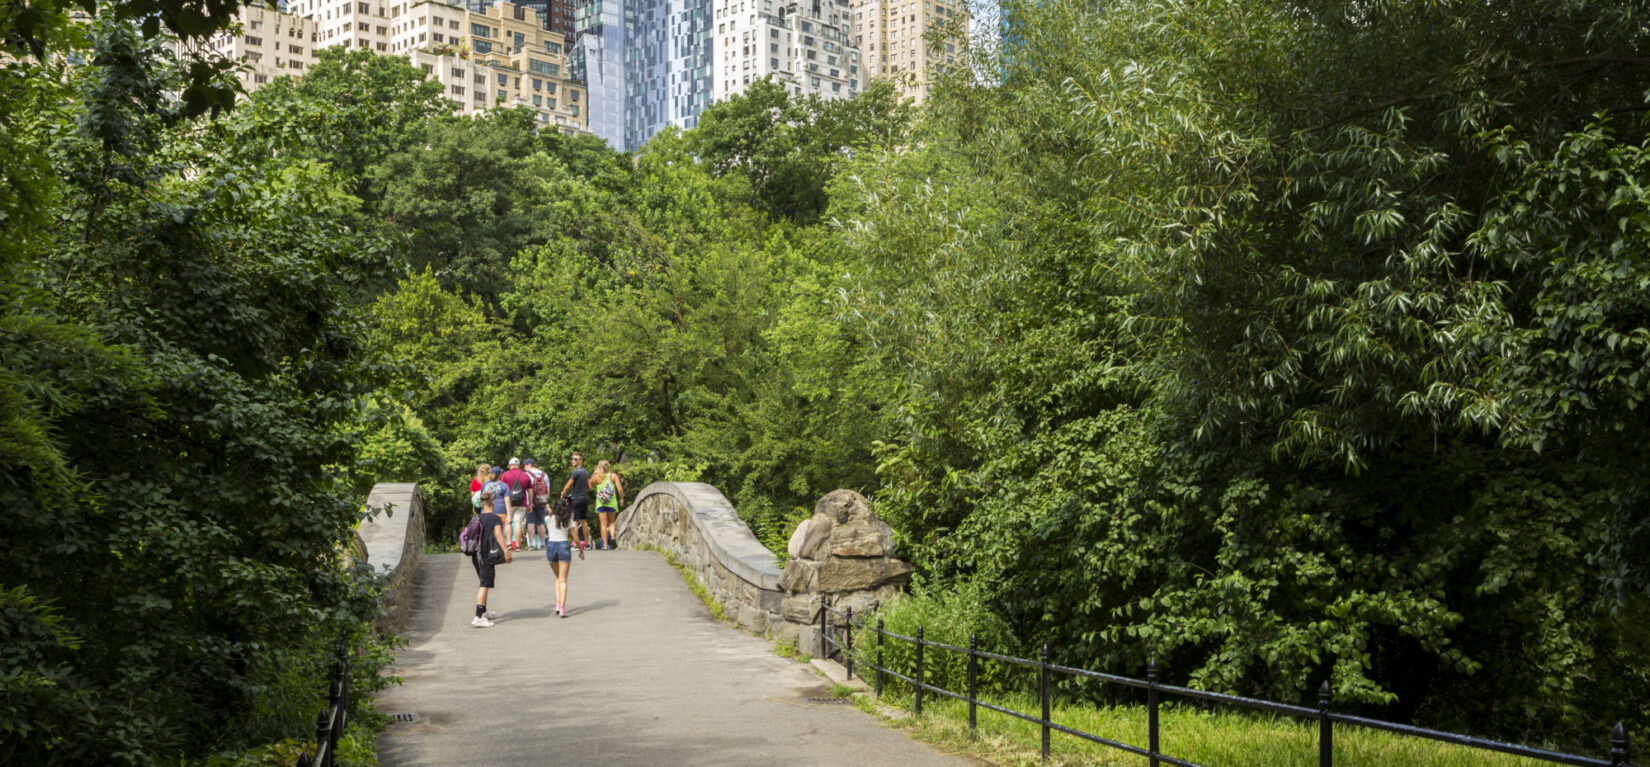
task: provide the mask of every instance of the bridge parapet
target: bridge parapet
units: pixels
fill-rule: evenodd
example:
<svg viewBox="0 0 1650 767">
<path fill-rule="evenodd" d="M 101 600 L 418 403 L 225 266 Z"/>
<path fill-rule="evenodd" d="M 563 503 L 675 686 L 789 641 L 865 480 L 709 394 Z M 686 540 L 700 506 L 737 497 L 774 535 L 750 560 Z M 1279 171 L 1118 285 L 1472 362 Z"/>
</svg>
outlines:
<svg viewBox="0 0 1650 767">
<path fill-rule="evenodd" d="M 421 559 L 425 540 L 424 517 L 421 494 L 416 483 L 379 483 L 372 488 L 367 499 L 368 508 L 389 510 L 390 514 L 379 513 L 362 522 L 358 530 L 358 542 L 363 550 L 356 558 L 372 566 L 373 571 L 388 577 L 381 599 L 385 611 L 377 624 L 385 631 L 397 632 L 403 627 L 410 606 L 414 576 Z"/>
<path fill-rule="evenodd" d="M 734 622 L 748 630 L 796 639 L 802 651 L 818 655 L 821 605 L 848 606 L 866 616 L 908 581 L 912 568 L 894 557 L 892 531 L 872 514 L 865 499 L 852 491 L 838 490 L 819 500 L 814 517 L 801 523 L 790 544 L 791 559 L 782 571 L 775 556 L 760 543 L 720 492 L 705 483 L 656 482 L 643 489 L 618 519 L 619 544 L 633 548 L 643 543 L 669 552 L 711 592 Z"/>
</svg>

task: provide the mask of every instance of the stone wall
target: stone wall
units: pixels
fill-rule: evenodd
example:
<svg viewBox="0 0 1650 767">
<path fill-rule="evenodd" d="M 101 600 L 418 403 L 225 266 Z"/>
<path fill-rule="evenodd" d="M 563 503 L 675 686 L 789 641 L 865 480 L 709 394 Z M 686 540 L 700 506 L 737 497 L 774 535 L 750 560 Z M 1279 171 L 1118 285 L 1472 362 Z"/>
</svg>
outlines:
<svg viewBox="0 0 1650 767">
<path fill-rule="evenodd" d="M 407 612 L 410 608 L 414 576 L 421 559 L 425 540 L 424 517 L 421 495 L 415 483 L 381 483 L 374 486 L 368 496 L 367 505 L 374 509 L 387 509 L 389 513 L 380 512 L 362 523 L 358 531 L 359 542 L 365 554 L 365 561 L 377 572 L 388 575 L 383 599 L 384 612 L 377 625 L 386 632 L 398 632 L 404 627 Z"/>
<path fill-rule="evenodd" d="M 782 572 L 775 557 L 758 541 L 721 493 L 708 484 L 659 482 L 646 487 L 618 517 L 618 536 L 621 547 L 636 548 L 642 543 L 669 552 L 697 578 L 723 606 L 729 618 L 746 629 L 796 640 L 802 652 L 820 656 L 819 621 L 823 604 L 841 610 L 851 606 L 856 614 L 869 615 L 908 582 L 912 567 L 895 558 L 893 531 L 873 515 L 865 498 L 851 491 L 837 490 L 818 501 L 814 517 L 802 523 L 791 540 L 791 560 Z M 826 620 L 841 623 L 827 612 Z"/>
<path fill-rule="evenodd" d="M 730 619 L 750 631 L 763 632 L 781 621 L 778 583 L 780 571 L 772 553 L 758 541 L 720 492 L 705 483 L 656 482 L 644 488 L 619 516 L 617 536 L 622 548 L 636 548 L 642 543 L 672 553 L 680 564 L 697 578 L 722 605 Z"/>
</svg>

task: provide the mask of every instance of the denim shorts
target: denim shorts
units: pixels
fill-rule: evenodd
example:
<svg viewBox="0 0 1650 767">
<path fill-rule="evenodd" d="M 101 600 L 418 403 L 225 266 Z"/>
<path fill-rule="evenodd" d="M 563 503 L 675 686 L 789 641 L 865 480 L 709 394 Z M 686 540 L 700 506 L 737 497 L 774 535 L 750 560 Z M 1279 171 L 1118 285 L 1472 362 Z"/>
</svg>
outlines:
<svg viewBox="0 0 1650 767">
<path fill-rule="evenodd" d="M 547 541 L 545 544 L 545 553 L 548 562 L 552 564 L 559 562 L 570 562 L 572 558 L 571 546 L 569 541 Z"/>
</svg>

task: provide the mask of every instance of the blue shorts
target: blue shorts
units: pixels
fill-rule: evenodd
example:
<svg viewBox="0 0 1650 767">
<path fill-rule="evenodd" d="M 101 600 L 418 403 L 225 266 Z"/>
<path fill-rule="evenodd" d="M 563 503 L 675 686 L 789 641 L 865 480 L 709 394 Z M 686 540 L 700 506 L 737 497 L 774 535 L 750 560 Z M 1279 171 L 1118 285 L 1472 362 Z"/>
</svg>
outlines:
<svg viewBox="0 0 1650 767">
<path fill-rule="evenodd" d="M 569 541 L 547 541 L 545 544 L 545 553 L 548 562 L 552 564 L 559 562 L 571 562 L 572 558 L 571 546 Z"/>
</svg>

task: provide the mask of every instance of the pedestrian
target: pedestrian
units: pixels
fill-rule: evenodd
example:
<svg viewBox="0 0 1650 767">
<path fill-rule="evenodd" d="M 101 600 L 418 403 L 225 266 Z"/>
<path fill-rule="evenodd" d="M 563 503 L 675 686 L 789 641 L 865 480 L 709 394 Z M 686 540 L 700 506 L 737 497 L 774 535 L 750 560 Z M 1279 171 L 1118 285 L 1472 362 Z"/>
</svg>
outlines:
<svg viewBox="0 0 1650 767">
<path fill-rule="evenodd" d="M 527 513 L 531 506 L 531 493 L 532 477 L 521 469 L 521 460 L 512 457 L 509 461 L 509 468 L 500 478 L 507 488 L 510 530 L 509 534 L 512 550 L 516 550 L 525 535 Z"/>
<path fill-rule="evenodd" d="M 500 479 L 502 469 L 497 466 L 491 466 L 489 472 L 489 480 L 483 485 L 482 494 L 492 499 L 490 504 L 484 503 L 482 508 L 490 508 L 497 515 L 504 519 L 508 519 L 507 488 Z"/>
<path fill-rule="evenodd" d="M 475 611 L 471 626 L 484 628 L 493 626 L 496 616 L 488 610 L 488 591 L 495 586 L 496 572 L 495 563 L 501 556 L 504 563 L 512 561 L 513 557 L 507 547 L 503 531 L 503 518 L 496 514 L 481 514 L 481 544 L 471 558 L 479 580 Z M 491 503 L 494 499 L 491 494 L 483 491 L 482 498 L 484 503 Z"/>
<path fill-rule="evenodd" d="M 568 576 L 571 562 L 572 548 L 569 538 L 569 531 L 573 526 L 572 505 L 569 499 L 563 498 L 557 501 L 547 526 L 545 548 L 547 560 L 556 578 L 555 593 L 557 615 L 563 618 L 567 617 L 566 609 L 568 586 Z M 578 552 L 581 562 L 584 558 L 584 551 L 581 547 Z"/>
<path fill-rule="evenodd" d="M 600 522 L 601 548 L 605 550 L 616 549 L 616 529 L 615 520 L 618 508 L 622 507 L 624 492 L 621 479 L 617 473 L 612 471 L 609 461 L 604 459 L 599 461 L 589 483 L 595 489 L 596 507 Z"/>
<path fill-rule="evenodd" d="M 491 466 L 486 463 L 481 463 L 477 467 L 470 484 L 470 490 L 473 506 L 478 513 L 482 507 L 480 496 L 482 487 L 491 479 Z"/>
<path fill-rule="evenodd" d="M 561 494 L 568 497 L 571 503 L 572 519 L 578 528 L 573 537 L 573 545 L 578 546 L 582 551 L 590 546 L 590 537 L 587 521 L 589 507 L 588 494 L 590 474 L 583 468 L 584 456 L 576 451 L 572 456 L 572 469 L 570 477 L 563 489 Z"/>
<path fill-rule="evenodd" d="M 528 458 L 522 463 L 532 480 L 532 492 L 531 507 L 527 515 L 526 544 L 533 549 L 543 549 L 545 541 L 545 524 L 548 511 L 549 492 L 547 475 L 537 467 L 536 460 Z"/>
</svg>

